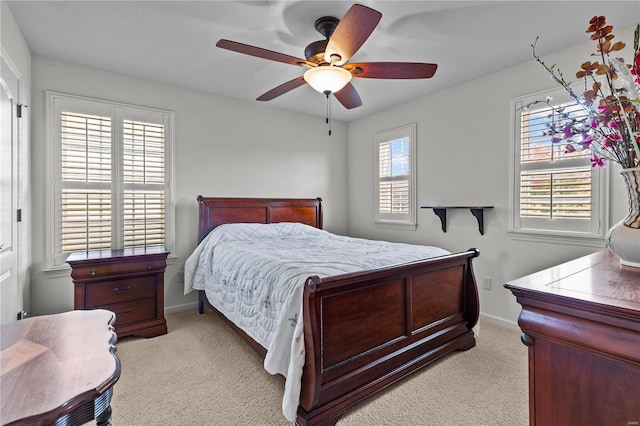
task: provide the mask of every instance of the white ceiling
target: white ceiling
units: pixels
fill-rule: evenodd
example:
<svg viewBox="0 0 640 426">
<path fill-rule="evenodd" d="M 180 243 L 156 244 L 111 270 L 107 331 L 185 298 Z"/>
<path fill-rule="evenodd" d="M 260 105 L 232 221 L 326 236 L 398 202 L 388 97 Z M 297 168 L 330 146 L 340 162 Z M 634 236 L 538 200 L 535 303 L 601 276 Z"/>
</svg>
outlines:
<svg viewBox="0 0 640 426">
<path fill-rule="evenodd" d="M 80 64 L 255 102 L 255 98 L 274 87 L 304 73 L 303 68 L 244 55 L 215 47 L 217 40 L 225 38 L 303 58 L 305 45 L 323 38 L 313 27 L 314 21 L 321 16 L 343 17 L 352 1 L 56 1 L 9 1 L 10 8 L 33 53 Z M 361 1 L 384 14 L 377 28 L 350 62 L 380 61 L 432 62 L 440 65 L 434 77 L 426 80 L 398 80 L 354 79 L 353 83 L 363 100 L 363 106 L 348 111 L 334 100 L 332 110 L 333 119 L 348 121 L 385 109 L 396 104 L 432 93 L 531 59 L 530 44 L 540 35 L 537 51 L 542 55 L 588 41 L 585 30 L 592 15 L 605 15 L 615 29 L 632 27 L 640 20 L 640 1 Z M 264 104 L 324 117 L 326 110 L 325 96 L 305 85 Z"/>
</svg>

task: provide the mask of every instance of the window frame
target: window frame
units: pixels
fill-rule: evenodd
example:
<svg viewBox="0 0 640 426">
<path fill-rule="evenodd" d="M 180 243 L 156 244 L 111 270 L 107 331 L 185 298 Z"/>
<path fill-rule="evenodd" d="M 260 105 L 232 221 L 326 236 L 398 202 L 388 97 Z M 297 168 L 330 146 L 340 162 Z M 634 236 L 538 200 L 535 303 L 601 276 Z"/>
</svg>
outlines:
<svg viewBox="0 0 640 426">
<path fill-rule="evenodd" d="M 609 184 L 610 166 L 602 167 L 591 167 L 589 158 L 582 160 L 566 159 L 563 168 L 547 168 L 548 171 L 581 166 L 586 163 L 591 170 L 591 211 L 592 215 L 587 230 L 568 229 L 573 226 L 564 227 L 561 222 L 556 219 L 548 219 L 532 220 L 528 218 L 524 224 L 520 214 L 520 173 L 524 170 L 532 170 L 527 167 L 521 167 L 521 140 L 520 136 L 521 120 L 520 111 L 524 105 L 550 97 L 555 101 L 551 104 L 560 104 L 573 101 L 562 88 L 556 88 L 513 98 L 511 102 L 511 123 L 512 127 L 510 145 L 509 214 L 508 233 L 512 239 L 530 241 L 569 244 L 594 247 L 605 247 L 609 216 L 608 189 Z M 527 226 L 526 222 L 538 222 L 537 227 Z M 562 221 L 577 221 L 578 219 L 562 219 Z"/>
<path fill-rule="evenodd" d="M 45 252 L 43 270 L 51 276 L 62 276 L 68 272 L 69 266 L 65 261 L 67 257 L 61 251 L 56 236 L 60 231 L 60 219 L 56 215 L 56 204 L 59 200 L 58 193 L 63 184 L 59 178 L 61 170 L 61 113 L 63 109 L 82 114 L 106 115 L 111 117 L 111 133 L 112 143 L 120 142 L 114 149 L 119 152 L 123 149 L 121 137 L 123 120 L 131 120 L 161 123 L 165 126 L 164 139 L 165 173 L 164 177 L 165 217 L 165 238 L 164 247 L 171 253 L 175 246 L 175 223 L 174 166 L 174 128 L 175 114 L 171 111 L 51 91 L 46 91 L 46 162 L 45 227 Z M 122 176 L 115 176 L 112 171 L 112 191 L 118 194 L 123 191 Z M 120 235 L 112 235 L 112 248 L 122 248 L 124 243 Z M 122 217 L 115 217 L 111 216 L 115 223 L 114 227 L 118 228 L 122 227 Z M 122 161 L 117 157 L 112 159 L 112 164 Z"/>
<path fill-rule="evenodd" d="M 417 123 L 412 123 L 403 126 L 381 131 L 375 133 L 374 144 L 374 157 L 375 161 L 374 180 L 375 204 L 374 209 L 375 217 L 374 222 L 377 227 L 390 228 L 409 230 L 415 230 L 417 226 L 416 178 L 417 172 L 416 168 L 417 160 Z M 382 179 L 380 177 L 380 144 L 402 138 L 408 138 L 409 142 L 408 156 L 409 169 L 408 180 L 409 188 L 408 203 L 409 201 L 408 213 L 380 213 L 380 184 Z"/>
</svg>

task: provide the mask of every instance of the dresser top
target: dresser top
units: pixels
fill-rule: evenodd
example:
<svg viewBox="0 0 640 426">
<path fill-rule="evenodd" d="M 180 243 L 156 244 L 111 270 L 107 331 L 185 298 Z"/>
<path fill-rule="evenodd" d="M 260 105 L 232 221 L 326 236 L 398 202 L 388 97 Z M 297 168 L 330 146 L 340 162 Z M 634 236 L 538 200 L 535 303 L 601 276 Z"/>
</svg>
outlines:
<svg viewBox="0 0 640 426">
<path fill-rule="evenodd" d="M 77 252 L 72 253 L 67 257 L 66 262 L 68 263 L 80 261 L 103 259 L 109 259 L 121 257 L 143 256 L 148 255 L 155 255 L 168 254 L 168 252 L 164 246 L 149 246 L 145 247 L 136 247 L 121 249 L 114 249 L 96 250 Z"/>
<path fill-rule="evenodd" d="M 640 269 L 621 265 L 619 259 L 608 250 L 603 250 L 532 274 L 506 283 L 505 287 L 516 293 L 526 293 L 531 297 L 561 297 L 590 304 L 607 306 L 640 312 Z"/>
<path fill-rule="evenodd" d="M 102 309 L 71 311 L 59 314 L 38 316 L 0 326 L 0 382 L 2 383 L 0 421 L 2 425 L 23 419 L 25 424 L 51 424 L 58 418 L 72 411 L 84 402 L 91 401 L 115 384 L 120 376 L 120 363 L 115 354 L 116 335 L 112 326 L 116 316 L 111 312 Z"/>
</svg>

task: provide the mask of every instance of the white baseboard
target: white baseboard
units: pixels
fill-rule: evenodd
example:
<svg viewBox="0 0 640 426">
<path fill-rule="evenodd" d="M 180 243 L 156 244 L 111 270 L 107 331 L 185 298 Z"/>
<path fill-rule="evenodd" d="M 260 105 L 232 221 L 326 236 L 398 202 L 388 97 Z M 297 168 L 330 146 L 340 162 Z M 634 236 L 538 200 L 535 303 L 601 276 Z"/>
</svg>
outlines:
<svg viewBox="0 0 640 426">
<path fill-rule="evenodd" d="M 198 305 L 198 301 L 180 305 L 169 306 L 164 309 L 165 314 L 168 314 L 180 312 L 192 309 L 197 311 Z"/>
<path fill-rule="evenodd" d="M 506 320 L 502 318 L 487 314 L 481 313 L 480 314 L 480 319 L 486 321 L 494 323 L 504 327 L 516 330 L 520 330 L 520 328 L 517 323 L 512 321 Z"/>
</svg>

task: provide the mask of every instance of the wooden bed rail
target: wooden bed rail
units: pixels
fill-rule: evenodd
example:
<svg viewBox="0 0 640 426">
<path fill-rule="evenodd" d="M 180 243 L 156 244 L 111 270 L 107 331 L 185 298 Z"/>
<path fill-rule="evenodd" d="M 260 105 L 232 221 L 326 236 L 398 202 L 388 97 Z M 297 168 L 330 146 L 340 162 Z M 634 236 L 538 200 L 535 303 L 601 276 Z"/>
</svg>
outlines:
<svg viewBox="0 0 640 426">
<path fill-rule="evenodd" d="M 306 354 L 297 424 L 333 424 L 353 404 L 385 388 L 418 369 L 431 363 L 452 351 L 469 349 L 476 344 L 472 329 L 478 321 L 479 307 L 477 288 L 472 268 L 472 259 L 480 255 L 477 249 L 392 267 L 325 278 L 311 277 L 306 282 L 304 293 L 305 340 Z"/>
</svg>

